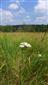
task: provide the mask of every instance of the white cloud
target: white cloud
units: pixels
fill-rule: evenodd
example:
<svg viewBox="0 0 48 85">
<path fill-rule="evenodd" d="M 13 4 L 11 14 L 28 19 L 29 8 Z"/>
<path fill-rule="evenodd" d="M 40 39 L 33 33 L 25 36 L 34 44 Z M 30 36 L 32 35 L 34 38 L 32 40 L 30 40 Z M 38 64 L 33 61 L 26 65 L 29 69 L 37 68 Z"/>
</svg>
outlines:
<svg viewBox="0 0 48 85">
<path fill-rule="evenodd" d="M 25 23 L 26 22 L 28 21 L 29 23 L 29 16 L 27 14 L 24 8 L 23 7 L 19 7 L 21 8 L 17 11 L 15 11 L 15 14 L 13 11 L 13 15 L 11 11 L 3 9 L 0 9 L 0 17 L 1 17 L 0 21 L 0 25 L 8 25 L 11 24 L 9 25 L 14 24 L 23 24 L 24 22 L 24 18 L 26 18 Z M 19 15 L 20 19 L 16 17 L 18 17 Z M 27 16 L 28 17 L 26 17 L 26 16 Z"/>
<path fill-rule="evenodd" d="M 21 6 L 18 12 L 19 15 L 23 15 L 22 14 L 24 15 L 26 12 L 24 8 L 22 7 Z"/>
<path fill-rule="evenodd" d="M 20 7 L 15 3 L 11 3 L 8 8 L 13 9 L 18 9 Z"/>
<path fill-rule="evenodd" d="M 46 12 L 47 14 L 48 6 L 48 0 L 38 0 L 38 4 L 35 6 L 35 10 L 41 12 Z"/>
<path fill-rule="evenodd" d="M 29 14 L 28 16 L 26 16 L 27 19 L 31 19 L 30 18 Z"/>
<path fill-rule="evenodd" d="M 27 24 L 32 24 L 32 21 L 30 16 L 28 14 L 24 19 L 24 23 Z"/>
<path fill-rule="evenodd" d="M 24 0 L 16 0 L 16 3 L 20 4 L 18 3 L 23 2 L 24 2 Z"/>
<path fill-rule="evenodd" d="M 41 17 L 37 17 L 36 19 L 42 21 L 43 20 L 47 20 L 48 17 L 46 16 L 39 16 Z"/>
<path fill-rule="evenodd" d="M 21 16 L 27 13 L 26 10 L 21 6 L 20 2 L 24 2 L 24 0 L 15 0 L 15 3 L 13 2 L 9 6 L 8 8 L 11 9 L 11 11 L 14 11 L 14 13 L 13 13 L 15 16 L 18 16 L 18 15 Z M 14 10 L 15 10 L 15 11 Z"/>
<path fill-rule="evenodd" d="M 48 17 L 46 16 L 37 16 L 35 20 L 34 19 L 34 23 L 41 24 L 47 24 L 48 23 L 47 19 L 48 21 Z"/>
<path fill-rule="evenodd" d="M 37 14 L 35 20 L 34 19 L 35 23 L 42 23 L 44 23 L 42 24 L 48 23 L 48 0 L 38 0 L 38 2 L 36 6 L 35 7 L 35 13 Z"/>
<path fill-rule="evenodd" d="M 21 1 L 24 2 L 24 0 L 15 0 L 15 2 L 11 2 L 8 7 L 8 9 L 4 10 L 6 9 L 0 9 L 0 16 L 1 18 L 0 23 L 3 24 L 22 24 L 26 23 L 27 24 L 31 23 L 31 19 L 27 11 L 22 7 L 20 3 Z"/>
<path fill-rule="evenodd" d="M 16 0 L 16 3 L 19 4 L 20 4 L 20 0 Z"/>
<path fill-rule="evenodd" d="M 21 8 L 21 6 L 20 2 L 24 2 L 24 0 L 15 0 L 15 2 L 10 3 L 9 7 L 7 8 L 14 10 Z"/>
<path fill-rule="evenodd" d="M 1 19 L 0 20 L 0 24 L 5 23 L 3 24 L 7 24 L 9 21 L 9 23 L 13 21 L 13 17 L 12 13 L 8 10 L 6 10 L 0 9 L 0 15 Z"/>
</svg>

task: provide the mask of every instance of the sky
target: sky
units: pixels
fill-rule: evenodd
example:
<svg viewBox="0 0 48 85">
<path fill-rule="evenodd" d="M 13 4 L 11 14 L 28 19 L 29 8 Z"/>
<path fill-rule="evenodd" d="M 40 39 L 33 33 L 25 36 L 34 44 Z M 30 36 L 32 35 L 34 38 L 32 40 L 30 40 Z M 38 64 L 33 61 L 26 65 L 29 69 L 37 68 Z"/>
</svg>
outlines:
<svg viewBox="0 0 48 85">
<path fill-rule="evenodd" d="M 0 25 L 16 25 L 29 24 L 48 24 L 48 0 L 0 0 Z"/>
</svg>

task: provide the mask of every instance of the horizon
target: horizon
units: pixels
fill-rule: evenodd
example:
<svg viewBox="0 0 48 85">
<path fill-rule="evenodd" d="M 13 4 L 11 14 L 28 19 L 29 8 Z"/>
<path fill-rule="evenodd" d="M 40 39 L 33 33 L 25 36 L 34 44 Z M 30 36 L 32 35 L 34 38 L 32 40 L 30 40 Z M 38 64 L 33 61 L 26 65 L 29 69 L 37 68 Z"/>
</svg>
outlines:
<svg viewBox="0 0 48 85">
<path fill-rule="evenodd" d="M 22 26 L 24 25 L 24 26 L 28 25 L 32 26 L 30 25 L 48 25 L 48 24 L 16 24 L 14 25 L 15 24 L 10 25 L 6 24 L 6 25 L 3 24 L 3 25 L 0 24 L 0 26 Z"/>
</svg>

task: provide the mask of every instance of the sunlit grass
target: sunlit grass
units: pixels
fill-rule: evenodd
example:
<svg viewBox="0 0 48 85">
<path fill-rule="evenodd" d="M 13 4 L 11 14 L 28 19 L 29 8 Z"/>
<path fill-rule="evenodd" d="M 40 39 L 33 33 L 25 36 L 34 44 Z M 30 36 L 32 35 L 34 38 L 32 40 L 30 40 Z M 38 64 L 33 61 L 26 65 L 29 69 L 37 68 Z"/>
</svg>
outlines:
<svg viewBox="0 0 48 85">
<path fill-rule="evenodd" d="M 45 33 L 0 33 L 0 85 L 48 85 L 48 32 L 46 35 L 42 43 L 42 41 L 41 41 L 44 34 Z M 26 42 L 30 43 L 32 47 L 30 48 L 20 48 L 19 46 L 21 42 Z M 38 55 L 40 54 L 41 56 Z"/>
</svg>

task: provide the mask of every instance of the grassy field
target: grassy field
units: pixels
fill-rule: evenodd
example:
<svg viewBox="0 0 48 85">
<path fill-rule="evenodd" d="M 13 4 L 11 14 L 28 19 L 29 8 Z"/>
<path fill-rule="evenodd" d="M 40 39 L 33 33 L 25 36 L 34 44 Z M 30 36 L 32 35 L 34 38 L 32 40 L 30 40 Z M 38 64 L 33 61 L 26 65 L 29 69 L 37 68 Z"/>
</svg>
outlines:
<svg viewBox="0 0 48 85">
<path fill-rule="evenodd" d="M 43 41 L 42 40 L 44 33 L 25 33 L 21 32 L 23 33 L 17 32 L 19 33 L 0 33 L 0 85 L 48 85 L 48 33 L 46 33 L 46 34 Z M 19 46 L 21 42 L 26 42 L 30 43 L 32 47 L 30 48 L 20 48 Z M 42 56 L 39 56 L 40 55 Z"/>
</svg>

